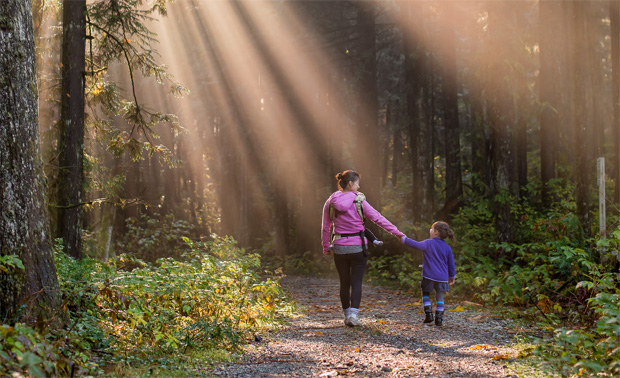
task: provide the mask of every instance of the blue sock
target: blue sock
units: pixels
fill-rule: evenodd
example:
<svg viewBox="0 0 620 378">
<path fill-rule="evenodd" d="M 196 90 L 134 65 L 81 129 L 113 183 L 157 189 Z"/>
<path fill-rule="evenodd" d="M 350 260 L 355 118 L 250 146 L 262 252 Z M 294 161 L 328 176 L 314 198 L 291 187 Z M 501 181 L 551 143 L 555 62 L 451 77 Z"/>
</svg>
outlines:
<svg viewBox="0 0 620 378">
<path fill-rule="evenodd" d="M 423 299 L 423 306 L 431 306 L 431 301 L 429 296 L 423 296 L 422 301 Z"/>
</svg>

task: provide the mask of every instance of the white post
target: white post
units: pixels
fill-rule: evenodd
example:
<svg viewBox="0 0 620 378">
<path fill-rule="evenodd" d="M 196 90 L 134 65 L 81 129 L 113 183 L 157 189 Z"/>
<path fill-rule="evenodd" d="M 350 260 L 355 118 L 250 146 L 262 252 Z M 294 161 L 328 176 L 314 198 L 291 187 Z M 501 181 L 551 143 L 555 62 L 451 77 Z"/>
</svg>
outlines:
<svg viewBox="0 0 620 378">
<path fill-rule="evenodd" d="M 605 191 L 605 161 L 604 157 L 597 158 L 597 173 L 599 193 L 599 230 L 601 239 L 606 237 L 606 214 Z"/>
</svg>

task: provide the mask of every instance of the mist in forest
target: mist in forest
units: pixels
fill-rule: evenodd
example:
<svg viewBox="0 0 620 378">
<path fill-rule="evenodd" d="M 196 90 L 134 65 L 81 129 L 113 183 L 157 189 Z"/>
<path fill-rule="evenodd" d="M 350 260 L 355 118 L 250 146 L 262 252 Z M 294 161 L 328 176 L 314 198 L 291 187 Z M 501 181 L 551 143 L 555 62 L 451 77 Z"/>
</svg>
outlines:
<svg viewBox="0 0 620 378">
<path fill-rule="evenodd" d="M 170 95 L 167 82 L 134 76 L 135 98 L 151 108 L 178 116 L 179 129 L 160 124 L 154 130 L 160 139 L 151 142 L 170 148 L 171 159 L 144 153 L 143 160 L 112 154 L 98 138 L 99 129 L 89 128 L 86 148 L 92 161 L 88 198 L 108 198 L 110 187 L 116 185 L 113 197 L 130 203 L 126 207 L 103 203 L 88 209 L 84 227 L 93 231 L 111 227 L 117 237 L 128 232 L 127 218 L 168 216 L 191 223 L 193 237 L 209 238 L 212 233 L 234 236 L 243 246 L 261 247 L 280 256 L 318 250 L 322 204 L 336 188 L 335 173 L 354 168 L 362 174 L 361 190 L 377 210 L 387 206 L 386 216 L 405 229 L 455 214 L 468 196 L 509 191 L 516 194 L 530 181 L 540 179 L 549 155 L 554 166 L 574 164 L 576 139 L 585 141 L 590 159 L 610 151 L 613 126 L 609 13 L 601 2 L 572 5 L 560 2 L 432 1 L 214 1 L 184 0 L 168 4 L 167 15 L 147 24 L 159 42 L 152 44 L 167 72 L 190 91 L 180 96 Z M 129 91 L 131 79 L 120 63 L 110 68 L 109 75 Z M 583 86 L 583 127 L 575 125 L 574 106 L 577 90 Z M 42 111 L 41 131 L 49 130 L 55 116 Z M 586 26 L 581 36 L 572 33 L 579 21 Z M 582 67 L 582 83 L 573 82 L 575 70 Z"/>
</svg>

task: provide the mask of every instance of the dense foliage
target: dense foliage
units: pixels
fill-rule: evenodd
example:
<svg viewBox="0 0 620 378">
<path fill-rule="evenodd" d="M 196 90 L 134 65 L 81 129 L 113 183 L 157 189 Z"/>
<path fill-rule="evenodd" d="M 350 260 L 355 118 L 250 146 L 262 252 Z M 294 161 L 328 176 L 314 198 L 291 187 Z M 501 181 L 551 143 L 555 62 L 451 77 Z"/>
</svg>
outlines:
<svg viewBox="0 0 620 378">
<path fill-rule="evenodd" d="M 73 372 L 103 373 L 113 365 L 134 366 L 148 365 L 151 369 L 171 363 L 171 356 L 183 354 L 193 350 L 237 350 L 260 330 L 277 322 L 280 314 L 288 307 L 279 284 L 270 278 L 263 280 L 257 275 L 260 265 L 259 255 L 247 253 L 238 247 L 232 239 L 215 237 L 213 241 L 206 243 L 195 243 L 185 238 L 188 247 L 181 260 L 166 258 L 150 264 L 129 255 L 122 255 L 105 263 L 86 259 L 78 262 L 59 251 L 55 254 L 63 297 L 63 310 L 58 316 L 66 318 L 67 326 L 63 329 L 48 330 L 43 323 L 37 330 L 20 323 L 0 326 L 0 376 L 17 372 L 35 377 L 69 375 Z"/>
<path fill-rule="evenodd" d="M 533 352 L 565 376 L 591 376 L 601 373 L 616 377 L 620 372 L 620 297 L 618 269 L 618 255 L 620 244 L 620 229 L 616 229 L 607 239 L 583 239 L 584 230 L 576 217 L 572 185 L 558 182 L 553 190 L 557 198 L 563 198 L 551 209 L 540 210 L 536 185 L 528 186 L 530 200 L 508 198 L 517 229 L 515 243 L 499 243 L 495 233 L 494 218 L 489 201 L 482 198 L 470 201 L 451 221 L 458 240 L 453 245 L 457 268 L 457 280 L 453 292 L 458 297 L 466 297 L 485 304 L 510 307 L 533 333 L 532 341 L 538 345 Z M 421 253 L 392 246 L 389 253 L 377 254 L 369 260 L 369 279 L 381 282 L 395 283 L 419 293 Z M 393 198 L 398 198 L 391 188 L 386 194 L 386 214 L 396 219 L 400 214 L 394 213 Z M 426 239 L 427 225 L 420 225 L 416 233 L 416 226 L 404 231 L 410 235 L 418 235 L 420 239 Z M 616 224 L 616 218 L 608 219 L 610 225 Z"/>
</svg>

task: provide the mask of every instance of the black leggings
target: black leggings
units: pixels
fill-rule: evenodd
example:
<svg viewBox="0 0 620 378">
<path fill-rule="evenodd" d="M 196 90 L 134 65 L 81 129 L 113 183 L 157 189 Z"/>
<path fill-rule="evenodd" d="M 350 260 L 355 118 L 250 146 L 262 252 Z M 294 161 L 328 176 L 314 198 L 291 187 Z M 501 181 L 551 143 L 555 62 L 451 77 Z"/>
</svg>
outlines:
<svg viewBox="0 0 620 378">
<path fill-rule="evenodd" d="M 361 302 L 362 290 L 362 284 L 364 272 L 366 267 L 367 259 L 363 252 L 348 254 L 334 254 L 334 259 L 340 280 L 340 296 L 343 309 L 352 308 L 359 308 Z"/>
</svg>

